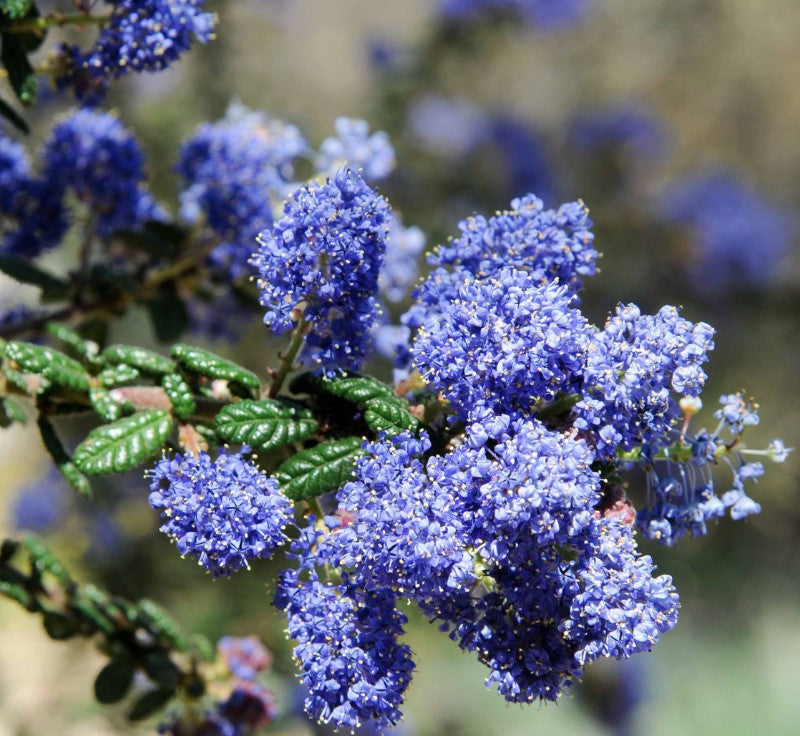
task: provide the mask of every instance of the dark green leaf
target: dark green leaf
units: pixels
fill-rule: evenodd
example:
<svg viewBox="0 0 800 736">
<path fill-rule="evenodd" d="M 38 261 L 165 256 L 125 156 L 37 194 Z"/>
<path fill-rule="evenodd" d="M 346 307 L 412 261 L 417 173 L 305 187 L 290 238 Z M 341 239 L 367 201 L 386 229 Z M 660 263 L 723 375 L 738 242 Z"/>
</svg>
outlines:
<svg viewBox="0 0 800 736">
<path fill-rule="evenodd" d="M 124 472 L 157 455 L 162 448 L 173 427 L 172 419 L 167 412 L 160 410 L 149 410 L 140 412 L 107 425 L 94 429 L 76 449 L 74 455 L 74 461 L 80 470 L 90 475 Z"/>
<path fill-rule="evenodd" d="M 27 422 L 27 416 L 22 407 L 19 403 L 10 397 L 7 397 L 0 400 L 0 427 L 6 427 L 15 422 L 23 424 Z"/>
<path fill-rule="evenodd" d="M 52 348 L 19 341 L 11 341 L 6 344 L 4 353 L 7 359 L 17 365 L 22 372 L 40 374 L 52 383 L 76 390 L 84 391 L 89 389 L 89 377 L 81 364 L 68 356 Z"/>
<path fill-rule="evenodd" d="M 101 356 L 111 364 L 124 364 L 135 368 L 145 374 L 156 375 L 173 373 L 176 367 L 173 361 L 153 351 L 143 348 L 121 344 L 106 347 Z"/>
<path fill-rule="evenodd" d="M 26 134 L 30 133 L 30 128 L 26 122 L 12 106 L 7 103 L 4 99 L 0 98 L 0 115 L 10 121 L 17 129 Z"/>
<path fill-rule="evenodd" d="M 145 671 L 152 681 L 161 687 L 169 690 L 173 690 L 178 686 L 180 678 L 180 672 L 178 668 L 166 652 L 152 652 L 145 657 L 144 662 L 144 667 Z"/>
<path fill-rule="evenodd" d="M 0 594 L 13 600 L 26 608 L 30 609 L 33 603 L 33 599 L 20 583 L 13 583 L 8 581 L 0 580 Z"/>
<path fill-rule="evenodd" d="M 47 332 L 71 348 L 74 353 L 92 362 L 96 362 L 99 352 L 99 346 L 95 343 L 84 338 L 79 334 L 67 326 L 54 322 L 49 322 L 46 326 Z"/>
<path fill-rule="evenodd" d="M 26 374 L 8 367 L 3 367 L 3 373 L 11 385 L 15 387 L 19 390 L 31 396 L 36 396 L 44 393 L 49 389 L 51 385 L 50 381 L 40 374 Z"/>
<path fill-rule="evenodd" d="M 356 460 L 367 453 L 360 447 L 363 441 L 360 437 L 349 437 L 328 441 L 298 453 L 281 465 L 275 475 L 285 494 L 294 500 L 309 500 L 327 492 L 335 490 L 342 486 L 351 476 Z"/>
<path fill-rule="evenodd" d="M 222 379 L 236 382 L 248 388 L 256 389 L 260 387 L 260 380 L 254 373 L 240 366 L 209 351 L 183 344 L 174 345 L 171 353 L 172 357 L 188 369 L 196 373 L 215 379 Z"/>
<path fill-rule="evenodd" d="M 32 0 L 4 0 L 0 4 L 0 8 L 7 17 L 13 20 L 20 19 L 27 15 L 31 8 L 32 4 Z"/>
<path fill-rule="evenodd" d="M 0 255 L 0 271 L 20 282 L 40 287 L 44 299 L 65 299 L 69 292 L 69 283 L 52 275 L 32 264 L 29 260 L 7 255 Z"/>
<path fill-rule="evenodd" d="M 409 413 L 406 402 L 394 396 L 390 399 L 378 398 L 367 401 L 365 409 L 364 418 L 369 427 L 377 432 L 384 431 L 391 435 L 395 435 L 407 430 L 413 430 L 417 428 L 419 423 L 415 416 Z"/>
<path fill-rule="evenodd" d="M 70 638 L 78 634 L 78 629 L 75 621 L 62 614 L 55 612 L 48 612 L 44 614 L 43 623 L 45 630 L 50 638 L 56 640 L 62 640 Z"/>
<path fill-rule="evenodd" d="M 236 444 L 246 444 L 255 449 L 267 451 L 295 442 L 311 435 L 317 430 L 317 423 L 309 414 L 268 399 L 259 401 L 251 400 L 242 400 L 223 408 L 216 417 L 215 424 L 216 431 L 223 439 Z"/>
<path fill-rule="evenodd" d="M 183 651 L 189 648 L 189 643 L 169 616 L 160 606 L 150 599 L 141 599 L 137 605 L 137 622 L 158 637 L 164 639 L 176 649 Z"/>
<path fill-rule="evenodd" d="M 128 714 L 129 720 L 134 721 L 142 720 L 152 715 L 162 708 L 173 696 L 175 690 L 163 689 L 158 689 L 147 693 L 142 696 L 136 701 Z"/>
<path fill-rule="evenodd" d="M 131 661 L 126 658 L 118 658 L 111 661 L 101 669 L 94 682 L 94 694 L 99 703 L 110 704 L 118 702 L 124 698 L 132 685 L 135 669 Z"/>
<path fill-rule="evenodd" d="M 94 387 L 89 390 L 89 398 L 92 406 L 99 416 L 105 420 L 110 422 L 119 419 L 124 414 L 126 409 L 132 409 L 132 404 L 117 402 L 105 388 Z"/>
<path fill-rule="evenodd" d="M 112 388 L 130 383 L 138 379 L 140 375 L 139 371 L 132 366 L 123 363 L 106 368 L 100 372 L 97 377 L 105 388 Z"/>
<path fill-rule="evenodd" d="M 177 374 L 169 374 L 162 378 L 161 384 L 170 400 L 176 415 L 182 418 L 187 418 L 195 412 L 196 404 L 192 391 L 181 375 Z"/>
<path fill-rule="evenodd" d="M 84 496 L 91 496 L 91 487 L 88 480 L 81 472 L 69 456 L 58 437 L 52 424 L 45 416 L 39 416 L 37 423 L 44 446 L 50 455 L 57 469 L 70 485 L 74 489 Z"/>
<path fill-rule="evenodd" d="M 361 405 L 372 399 L 379 398 L 397 398 L 392 388 L 376 379 L 365 376 L 352 375 L 338 376 L 334 378 L 316 377 L 309 374 L 301 374 L 292 383 L 292 389 L 296 391 L 309 391 L 318 386 L 326 392 Z"/>
<path fill-rule="evenodd" d="M 184 333 L 188 326 L 189 320 L 188 312 L 184 303 L 178 294 L 175 286 L 163 287 L 155 299 L 148 301 L 146 305 L 150 315 L 152 325 L 159 342 L 173 342 Z"/>
<path fill-rule="evenodd" d="M 18 34 L 12 33 L 2 33 L 0 60 L 8 72 L 8 78 L 11 85 L 23 105 L 32 105 L 36 98 L 37 86 L 35 72 L 28 58 L 25 39 Z"/>
</svg>

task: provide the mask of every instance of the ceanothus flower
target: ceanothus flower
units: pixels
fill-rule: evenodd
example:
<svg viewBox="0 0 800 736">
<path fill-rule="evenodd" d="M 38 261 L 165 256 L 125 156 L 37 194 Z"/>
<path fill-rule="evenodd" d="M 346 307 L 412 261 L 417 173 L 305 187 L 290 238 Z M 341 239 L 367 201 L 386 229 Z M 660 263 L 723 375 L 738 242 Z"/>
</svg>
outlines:
<svg viewBox="0 0 800 736">
<path fill-rule="evenodd" d="M 312 182 L 297 189 L 285 203 L 283 217 L 258 236 L 259 248 L 250 261 L 259 273 L 260 302 L 267 310 L 263 320 L 278 336 L 294 328 L 302 320 L 300 328 L 307 329 L 306 349 L 322 371 L 332 372 L 338 369 L 357 370 L 369 348 L 369 332 L 377 317 L 378 307 L 376 299 L 379 273 L 384 259 L 387 231 L 391 215 L 387 201 L 370 188 L 359 174 L 345 168 L 323 184 Z"/>
<path fill-rule="evenodd" d="M 538 28 L 548 30 L 560 28 L 574 24 L 586 14 L 589 3 L 587 0 L 440 0 L 439 13 L 447 19 L 461 21 L 476 21 L 487 15 L 510 13 Z"/>
<path fill-rule="evenodd" d="M 182 180 L 182 189 L 180 193 L 181 215 L 187 222 L 194 223 L 201 220 L 223 240 L 211 253 L 211 263 L 227 271 L 232 278 L 247 273 L 247 261 L 252 253 L 255 237 L 272 223 L 274 205 L 286 195 L 288 186 L 294 175 L 293 160 L 309 148 L 297 127 L 233 106 L 224 119 L 212 124 L 203 124 L 181 147 L 176 169 Z"/>
<path fill-rule="evenodd" d="M 534 273 L 509 268 L 480 279 L 467 275 L 438 315 L 429 319 L 420 327 L 412 346 L 414 365 L 433 388 L 443 393 L 460 416 L 464 418 L 485 405 L 498 413 L 509 413 L 530 416 L 539 401 L 552 400 L 559 392 L 568 393 L 580 387 L 592 331 L 579 311 L 570 306 L 572 299 L 568 288 L 557 283 L 542 284 Z"/>
<path fill-rule="evenodd" d="M 389 221 L 386 248 L 385 260 L 379 276 L 379 290 L 381 294 L 387 301 L 395 303 L 402 301 L 406 297 L 409 286 L 418 278 L 418 260 L 425 247 L 425 236 L 421 229 L 415 226 L 407 227 L 403 225 L 399 215 L 395 214 Z"/>
<path fill-rule="evenodd" d="M 15 210 L 14 201 L 22 184 L 30 178 L 30 163 L 25 149 L 18 143 L 0 134 L 0 214 L 6 215 Z"/>
<path fill-rule="evenodd" d="M 397 642 L 407 619 L 396 607 L 395 594 L 387 588 L 361 588 L 351 583 L 346 574 L 340 584 L 327 583 L 320 580 L 314 566 L 325 561 L 311 549 L 320 540 L 313 530 L 314 518 L 310 516 L 309 525 L 292 545 L 293 554 L 300 563 L 299 569 L 284 570 L 279 579 L 274 604 L 287 615 L 287 633 L 296 643 L 294 655 L 302 670 L 301 679 L 308 692 L 305 702 L 306 714 L 320 722 L 353 729 L 371 722 L 381 729 L 398 721 L 401 716 L 399 709 L 413 669 L 410 647 Z"/>
<path fill-rule="evenodd" d="M 575 426 L 582 431 L 592 433 L 599 454 L 612 457 L 618 448 L 629 450 L 644 443 L 654 449 L 667 443 L 669 430 L 680 413 L 674 394 L 698 397 L 707 376 L 701 366 L 708 358 L 707 353 L 713 349 L 713 328 L 704 322 L 693 323 L 681 317 L 676 307 L 665 306 L 655 315 L 642 315 L 637 305 L 619 305 L 602 330 L 593 337 L 584 376 L 586 390 L 577 406 Z"/>
<path fill-rule="evenodd" d="M 222 450 L 215 461 L 204 451 L 197 456 L 176 454 L 173 458 L 163 457 L 148 474 L 151 492 L 147 501 L 153 509 L 160 509 L 165 522 L 160 528 L 176 545 L 182 556 L 191 556 L 215 576 L 228 575 L 243 567 L 249 567 L 250 560 L 268 556 L 287 539 L 283 530 L 293 517 L 292 503 L 280 490 L 276 480 L 268 476 L 239 454 L 229 454 Z"/>
<path fill-rule="evenodd" d="M 100 237 L 106 237 L 119 228 L 132 228 L 148 219 L 159 217 L 159 208 L 145 188 L 144 157 L 137 141 L 115 115 L 80 108 L 54 126 L 42 152 L 44 164 L 44 180 L 61 192 L 71 189 L 79 201 L 87 206 L 95 220 L 94 226 Z"/>
<path fill-rule="evenodd" d="M 386 132 L 380 131 L 369 134 L 369 124 L 364 120 L 342 117 L 338 117 L 335 122 L 336 136 L 325 139 L 320 146 L 320 150 L 316 160 L 316 169 L 326 175 L 333 176 L 340 167 L 346 165 L 355 170 L 359 170 L 367 181 L 376 181 L 386 178 L 396 166 L 395 153 Z"/>
<path fill-rule="evenodd" d="M 114 7 L 109 20 L 101 29 L 93 47 L 85 52 L 74 46 L 61 47 L 65 67 L 58 81 L 60 87 L 73 86 L 79 99 L 92 103 L 98 103 L 104 95 L 107 80 L 136 72 L 163 70 L 183 55 L 191 46 L 194 39 L 204 44 L 213 38 L 216 14 L 203 12 L 204 0 L 107 0 Z"/>
</svg>

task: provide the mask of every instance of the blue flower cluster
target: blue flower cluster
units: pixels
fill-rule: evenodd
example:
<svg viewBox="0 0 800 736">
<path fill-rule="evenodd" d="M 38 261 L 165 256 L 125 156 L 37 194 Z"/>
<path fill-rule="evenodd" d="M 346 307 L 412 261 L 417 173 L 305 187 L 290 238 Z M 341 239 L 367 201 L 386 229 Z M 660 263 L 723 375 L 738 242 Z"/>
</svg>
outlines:
<svg viewBox="0 0 800 736">
<path fill-rule="evenodd" d="M 204 0 L 107 0 L 113 7 L 109 20 L 102 28 L 92 48 L 85 52 L 74 46 L 62 47 L 64 69 L 58 81 L 60 88 L 73 87 L 78 98 L 85 102 L 96 103 L 104 97 L 107 80 L 138 72 L 163 70 L 183 55 L 191 46 L 194 39 L 204 44 L 212 39 L 216 18 L 215 14 L 203 11 Z"/>
<path fill-rule="evenodd" d="M 165 457 L 148 473 L 151 491 L 147 501 L 153 509 L 160 509 L 166 521 L 160 528 L 176 545 L 182 556 L 191 556 L 214 576 L 227 575 L 243 567 L 248 567 L 251 560 L 268 556 L 287 539 L 283 529 L 293 520 L 293 506 L 280 490 L 276 481 L 265 474 L 239 454 L 228 454 L 223 449 L 215 461 L 204 451 L 197 456 L 176 454 L 173 458 Z"/>
<path fill-rule="evenodd" d="M 376 297 L 379 274 L 385 256 L 387 233 L 391 216 L 387 201 L 370 188 L 359 174 L 345 167 L 323 184 L 311 183 L 296 190 L 285 204 L 283 217 L 259 236 L 259 248 L 250 261 L 259 273 L 260 302 L 268 309 L 263 320 L 278 336 L 296 327 L 307 330 L 306 347 L 310 357 L 322 371 L 357 370 L 369 348 L 369 332 L 379 312 Z"/>
<path fill-rule="evenodd" d="M 71 218 L 66 201 L 68 191 L 87 210 L 93 232 L 105 239 L 118 229 L 133 227 L 147 220 L 161 217 L 161 211 L 145 187 L 144 157 L 135 138 L 114 115 L 82 109 L 69 114 L 54 127 L 41 152 L 42 176 L 33 176 L 15 144 L 1 138 L 0 153 L 10 163 L 0 182 L 0 212 L 15 224 L 7 230 L 1 249 L 5 253 L 32 258 L 58 245 L 69 228 Z"/>
<path fill-rule="evenodd" d="M 234 278 L 248 273 L 247 264 L 257 235 L 272 224 L 273 209 L 288 192 L 288 187 L 294 175 L 293 160 L 308 150 L 308 145 L 297 127 L 233 106 L 225 119 L 213 124 L 204 124 L 182 145 L 176 169 L 182 180 L 180 196 L 181 216 L 189 223 L 203 222 L 223 241 L 211 251 L 211 262 L 217 268 L 226 271 Z"/>
<path fill-rule="evenodd" d="M 387 177 L 395 167 L 396 162 L 394 150 L 386 133 L 381 130 L 370 135 L 367 121 L 357 119 L 340 117 L 335 120 L 336 136 L 325 139 L 322 143 L 316 162 L 317 170 L 324 175 L 333 176 L 340 167 L 346 165 L 355 170 L 359 170 L 367 181 L 377 181 Z"/>
<path fill-rule="evenodd" d="M 789 451 L 780 440 L 772 440 L 767 450 L 750 450 L 741 441 L 746 428 L 758 423 L 757 407 L 740 393 L 721 396 L 720 402 L 722 406 L 714 415 L 720 422 L 712 432 L 702 429 L 695 433 L 689 433 L 690 419 L 700 406 L 699 400 L 680 402 L 686 418 L 680 430 L 673 429 L 673 444 L 670 450 L 657 451 L 647 447 L 639 458 L 631 459 L 631 467 L 643 466 L 647 475 L 648 496 L 647 505 L 637 513 L 637 523 L 645 536 L 670 546 L 686 535 L 695 536 L 707 534 L 708 522 L 721 518 L 728 511 L 732 519 L 739 520 L 760 512 L 761 506 L 746 494 L 745 483 L 757 481 L 765 471 L 762 462 L 746 460 L 747 456 L 766 457 L 775 462 L 784 462 Z M 719 465 L 727 466 L 732 478 L 730 488 L 718 496 L 712 470 Z"/>
<path fill-rule="evenodd" d="M 297 642 L 293 653 L 302 671 L 301 679 L 308 691 L 305 707 L 307 713 L 321 722 L 352 728 L 371 721 L 381 727 L 397 722 L 401 715 L 399 709 L 413 669 L 410 647 L 397 643 L 407 619 L 396 607 L 396 595 L 390 588 L 361 587 L 345 575 L 339 585 L 321 581 L 313 565 L 320 561 L 320 554 L 311 548 L 321 541 L 313 528 L 314 516 L 293 546 L 293 555 L 299 560 L 299 568 L 284 571 L 279 580 L 275 598 L 276 606 L 287 613 L 289 636 Z"/>
</svg>

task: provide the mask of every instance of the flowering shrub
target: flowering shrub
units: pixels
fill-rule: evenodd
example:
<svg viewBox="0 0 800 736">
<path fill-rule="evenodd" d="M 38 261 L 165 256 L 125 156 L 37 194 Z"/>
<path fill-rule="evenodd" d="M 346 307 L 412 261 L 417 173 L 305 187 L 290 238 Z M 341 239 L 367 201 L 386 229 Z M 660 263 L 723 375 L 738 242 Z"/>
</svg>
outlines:
<svg viewBox="0 0 800 736">
<path fill-rule="evenodd" d="M 22 422 L 30 411 L 60 476 L 87 497 L 96 478 L 144 467 L 149 504 L 176 549 L 216 577 L 244 574 L 260 558 L 281 560 L 273 607 L 285 615 L 309 717 L 337 728 L 388 728 L 399 721 L 415 665 L 399 604 L 410 602 L 488 669 L 487 683 L 510 703 L 556 700 L 596 660 L 647 652 L 678 622 L 678 591 L 636 544 L 640 535 L 668 545 L 706 531 L 725 514 L 738 521 L 761 510 L 745 486 L 765 473 L 759 456 L 781 463 L 789 452 L 778 439 L 761 451 L 747 448 L 742 435 L 758 421 L 757 408 L 741 391 L 722 396 L 714 429 L 694 428 L 715 330 L 669 305 L 647 315 L 635 303 L 619 304 L 599 327 L 581 311 L 581 296 L 600 259 L 588 209 L 580 200 L 549 208 L 532 192 L 520 194 L 505 212 L 465 217 L 454 237 L 433 248 L 421 277 L 422 229 L 406 226 L 377 187 L 397 163 L 388 136 L 359 119 L 337 118 L 335 133 L 315 148 L 296 126 L 234 104 L 224 119 L 202 125 L 175 151 L 179 212 L 157 202 L 147 184 L 144 153 L 116 114 L 83 107 L 58 119 L 33 165 L 21 144 L 0 137 L 0 270 L 44 292 L 38 309 L 13 307 L 0 318 L 0 425 Z M 183 635 L 154 603 L 119 598 L 73 581 L 45 547 L 31 537 L 22 544 L 8 540 L 0 551 L 0 592 L 41 616 L 51 637 L 93 636 L 110 660 L 94 682 L 97 699 L 110 704 L 137 690 L 129 714 L 135 721 L 163 708 L 162 734 L 247 734 L 273 720 L 280 706 L 260 678 L 271 658 L 255 638 L 222 638 L 216 650 Z M 98 24 L 93 47 L 58 46 L 55 80 L 85 102 L 99 103 L 108 81 L 132 72 L 160 70 L 213 35 L 214 16 L 192 2 L 110 2 L 107 14 L 41 15 L 33 3 L 10 3 L 1 16 L 4 42 L 68 22 Z M 263 374 L 179 339 L 187 331 L 240 336 L 247 313 L 258 312 L 282 351 Z M 484 11 L 512 11 L 543 25 L 581 14 L 588 3 L 566 3 L 558 13 L 542 2 L 441 3 L 440 12 L 460 23 Z M 123 315 L 134 305 L 146 305 L 157 337 L 172 345 L 169 354 L 111 341 L 92 326 Z M 36 257 L 74 239 L 79 243 L 69 278 L 48 272 Z M 50 528 L 60 515 L 37 514 L 34 501 L 16 507 L 28 527 Z M 96 427 L 72 441 L 62 415 L 92 414 Z M 372 376 L 374 366 L 390 354 L 395 372 L 391 385 Z M 608 137 L 606 121 L 584 137 Z M 396 320 L 386 303 L 408 307 Z M 731 471 L 721 484 L 715 465 Z"/>
</svg>

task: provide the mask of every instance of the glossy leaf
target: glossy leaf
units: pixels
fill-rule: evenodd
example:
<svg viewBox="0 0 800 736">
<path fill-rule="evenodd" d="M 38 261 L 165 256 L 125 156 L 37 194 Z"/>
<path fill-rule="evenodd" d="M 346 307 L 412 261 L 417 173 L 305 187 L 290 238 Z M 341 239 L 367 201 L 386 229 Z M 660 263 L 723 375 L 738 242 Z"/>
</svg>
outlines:
<svg viewBox="0 0 800 736">
<path fill-rule="evenodd" d="M 281 465 L 275 475 L 285 494 L 294 500 L 310 500 L 324 493 L 338 489 L 349 479 L 353 471 L 356 460 L 367 453 L 360 447 L 363 441 L 360 437 L 346 437 L 348 438 L 330 440 L 298 453 Z"/>
<path fill-rule="evenodd" d="M 150 410 L 140 412 L 110 424 L 94 429 L 76 449 L 74 455 L 74 461 L 80 470 L 90 475 L 124 472 L 157 455 L 162 448 L 173 427 L 173 422 L 169 414 L 162 410 Z"/>
<path fill-rule="evenodd" d="M 174 362 L 156 352 L 143 348 L 121 344 L 106 347 L 101 356 L 111 364 L 124 364 L 137 369 L 144 374 L 157 375 L 167 374 L 175 372 L 176 367 Z"/>
<path fill-rule="evenodd" d="M 398 434 L 406 430 L 415 430 L 419 425 L 419 421 L 407 410 L 407 404 L 401 399 L 394 397 L 390 399 L 377 398 L 370 400 L 365 406 L 364 418 L 369 427 L 377 432 L 384 431 L 391 435 Z"/>
<path fill-rule="evenodd" d="M 255 389 L 261 387 L 260 378 L 247 369 L 217 355 L 209 351 L 183 344 L 174 345 L 171 353 L 174 359 L 190 371 L 214 379 L 223 379 L 238 383 L 248 388 Z"/>
<path fill-rule="evenodd" d="M 220 437 L 232 443 L 249 445 L 256 450 L 268 451 L 293 443 L 311 435 L 317 430 L 317 423 L 309 414 L 270 400 L 242 400 L 223 408 L 216 417 L 215 428 Z"/>
<path fill-rule="evenodd" d="M 183 418 L 187 418 L 195 412 L 196 407 L 196 403 L 190 387 L 180 374 L 168 374 L 162 378 L 161 384 L 173 406 L 176 416 Z"/>
</svg>

